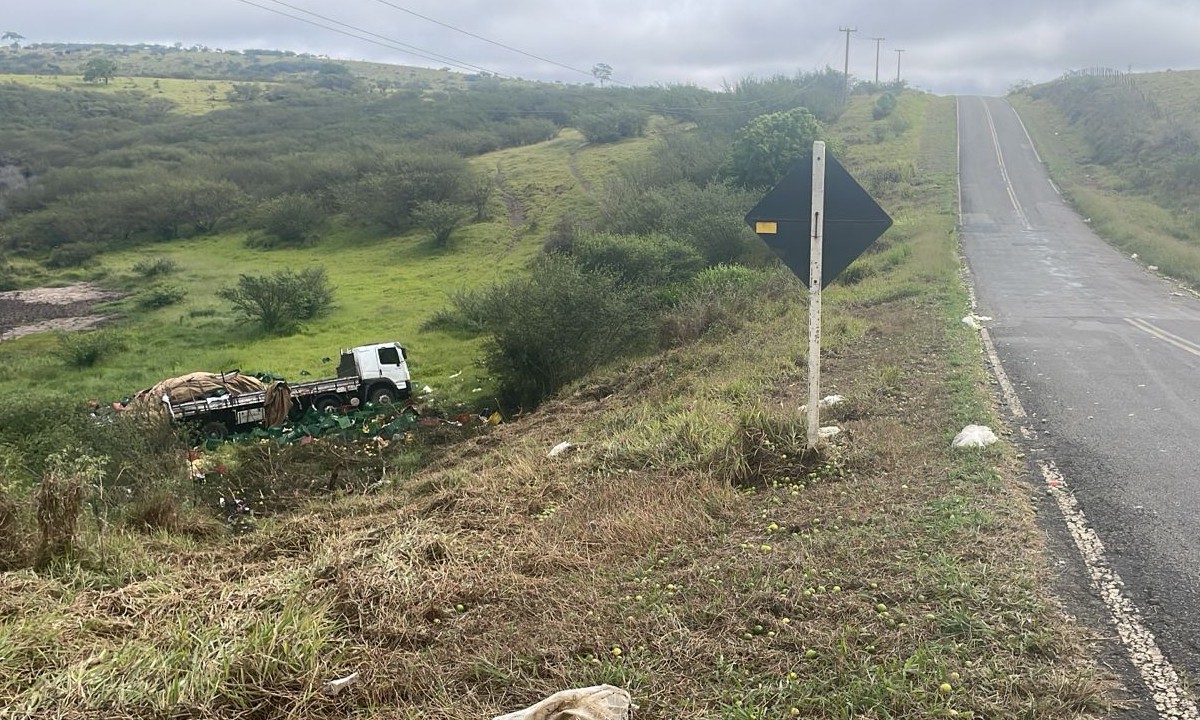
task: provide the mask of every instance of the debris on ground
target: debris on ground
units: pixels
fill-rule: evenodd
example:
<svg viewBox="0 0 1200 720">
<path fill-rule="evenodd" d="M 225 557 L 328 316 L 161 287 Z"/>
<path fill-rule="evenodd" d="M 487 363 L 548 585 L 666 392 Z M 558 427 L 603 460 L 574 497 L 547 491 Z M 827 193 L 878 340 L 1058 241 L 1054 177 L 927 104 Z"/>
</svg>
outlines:
<svg viewBox="0 0 1200 720">
<path fill-rule="evenodd" d="M 818 403 L 818 408 L 823 410 L 842 405 L 846 400 L 846 398 L 840 395 L 834 394 L 822 398 Z M 799 412 L 804 414 L 807 410 L 807 404 L 799 406 Z"/>
<path fill-rule="evenodd" d="M 994 432 L 988 426 L 976 425 L 972 424 L 966 426 L 963 430 L 958 433 L 952 442 L 952 447 L 960 448 L 963 447 L 983 447 L 996 443 L 998 439 Z"/>
<path fill-rule="evenodd" d="M 547 457 L 553 458 L 575 447 L 576 446 L 566 440 L 557 444 L 548 452 Z"/>
<path fill-rule="evenodd" d="M 962 323 L 974 330 L 979 330 L 983 328 L 983 323 L 993 320 L 991 317 L 973 314 L 967 316 L 962 319 Z"/>
<path fill-rule="evenodd" d="M 625 690 L 608 684 L 560 691 L 525 709 L 496 717 L 494 720 L 627 720 L 632 717 L 633 706 L 629 693 Z"/>
<path fill-rule="evenodd" d="M 842 433 L 842 429 L 837 426 L 826 426 L 818 429 L 818 438 L 828 440 Z"/>
<path fill-rule="evenodd" d="M 322 688 L 322 693 L 331 697 L 335 697 L 341 693 L 345 688 L 357 682 L 360 676 L 360 672 L 354 672 L 347 676 L 330 681 L 324 684 Z"/>
</svg>

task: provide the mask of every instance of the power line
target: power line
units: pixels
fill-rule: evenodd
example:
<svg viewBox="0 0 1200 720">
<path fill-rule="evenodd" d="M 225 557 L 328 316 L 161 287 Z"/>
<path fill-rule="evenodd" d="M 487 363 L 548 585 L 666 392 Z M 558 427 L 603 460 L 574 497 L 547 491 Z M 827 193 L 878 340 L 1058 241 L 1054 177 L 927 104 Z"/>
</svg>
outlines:
<svg viewBox="0 0 1200 720">
<path fill-rule="evenodd" d="M 394 9 L 411 15 L 454 31 L 524 56 L 560 67 L 586 76 L 593 77 L 593 72 L 575 67 L 544 57 L 522 50 L 463 29 L 385 0 L 375 0 L 378 2 Z M 620 85 L 626 84 L 609 78 L 609 82 Z"/>
<path fill-rule="evenodd" d="M 247 0 L 237 0 L 238 2 L 314 26 L 393 50 L 398 50 L 402 52 L 436 62 L 449 64 L 464 70 L 475 72 L 485 72 L 497 75 L 502 75 L 447 56 L 441 55 L 398 41 L 332 19 L 328 21 L 377 37 L 384 38 L 385 42 L 362 36 L 273 8 Z M 313 13 L 308 13 L 318 17 L 323 17 Z M 279 0 L 269 0 L 275 3 Z M 281 6 L 287 4 L 280 2 Z M 300 10 L 307 13 L 310 11 Z"/>
<path fill-rule="evenodd" d="M 456 60 L 455 58 L 414 46 L 362 28 L 342 22 L 303 8 L 295 6 L 281 0 L 268 0 L 274 3 L 318 18 L 383 40 L 417 52 L 428 53 L 424 57 L 435 59 L 445 62 L 452 62 L 462 67 L 473 69 L 477 71 L 491 73 L 487 69 L 461 61 Z"/>
</svg>

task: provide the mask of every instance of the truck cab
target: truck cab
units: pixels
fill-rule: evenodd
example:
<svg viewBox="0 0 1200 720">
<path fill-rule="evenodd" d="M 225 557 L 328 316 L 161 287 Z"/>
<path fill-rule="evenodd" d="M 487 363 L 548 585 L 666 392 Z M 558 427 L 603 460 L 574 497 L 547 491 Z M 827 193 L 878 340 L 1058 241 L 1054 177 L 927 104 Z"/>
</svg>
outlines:
<svg viewBox="0 0 1200 720">
<path fill-rule="evenodd" d="M 407 397 L 411 394 L 411 379 L 407 363 L 407 351 L 397 341 L 359 346 L 341 351 L 338 373 L 338 378 L 357 378 L 362 382 L 363 399 L 378 404 L 388 404 Z"/>
</svg>

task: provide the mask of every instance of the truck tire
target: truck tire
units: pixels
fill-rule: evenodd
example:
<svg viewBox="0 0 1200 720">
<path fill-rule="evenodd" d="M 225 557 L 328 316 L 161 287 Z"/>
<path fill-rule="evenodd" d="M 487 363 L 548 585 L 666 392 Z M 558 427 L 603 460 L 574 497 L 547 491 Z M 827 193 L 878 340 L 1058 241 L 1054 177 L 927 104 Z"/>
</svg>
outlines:
<svg viewBox="0 0 1200 720">
<path fill-rule="evenodd" d="M 201 425 L 201 434 L 204 439 L 210 439 L 220 441 L 225 440 L 229 433 L 229 429 L 223 422 L 216 420 L 211 420 Z"/>
<path fill-rule="evenodd" d="M 369 402 L 379 405 L 390 405 L 397 401 L 398 394 L 393 387 L 386 385 L 376 385 L 370 391 L 368 398 Z"/>
<path fill-rule="evenodd" d="M 339 409 L 343 403 L 340 397 L 330 394 L 321 395 L 314 399 L 313 404 L 313 408 L 322 413 L 330 413 Z"/>
</svg>

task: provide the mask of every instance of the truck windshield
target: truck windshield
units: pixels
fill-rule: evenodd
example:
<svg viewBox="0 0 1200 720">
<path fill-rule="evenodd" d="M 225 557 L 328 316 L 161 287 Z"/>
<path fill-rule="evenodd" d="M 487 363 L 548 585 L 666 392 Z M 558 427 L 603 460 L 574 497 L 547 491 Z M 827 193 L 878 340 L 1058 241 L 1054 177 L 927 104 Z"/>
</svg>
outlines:
<svg viewBox="0 0 1200 720">
<path fill-rule="evenodd" d="M 394 347 L 389 347 L 379 348 L 378 353 L 379 361 L 381 365 L 400 365 L 400 357 L 398 349 Z"/>
</svg>

